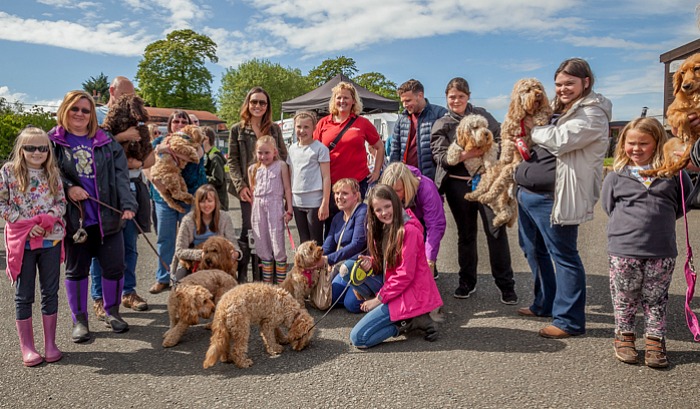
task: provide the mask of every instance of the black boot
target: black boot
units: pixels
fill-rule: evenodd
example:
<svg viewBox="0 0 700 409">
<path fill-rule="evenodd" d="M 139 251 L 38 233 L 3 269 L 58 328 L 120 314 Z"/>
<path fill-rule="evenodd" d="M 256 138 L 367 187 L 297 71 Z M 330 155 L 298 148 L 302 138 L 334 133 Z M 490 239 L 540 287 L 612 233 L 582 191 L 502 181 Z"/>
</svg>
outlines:
<svg viewBox="0 0 700 409">
<path fill-rule="evenodd" d="M 73 324 L 71 336 L 74 343 L 81 343 L 90 340 L 90 335 L 87 316 L 86 314 L 78 314 L 73 316 L 74 323 Z"/>
<path fill-rule="evenodd" d="M 126 332 L 129 328 L 128 324 L 124 321 L 120 315 L 119 310 L 123 285 L 123 278 L 116 280 L 110 280 L 102 277 L 103 298 L 105 313 L 106 311 L 105 322 L 106 326 L 112 329 L 113 332 L 117 333 Z"/>
<path fill-rule="evenodd" d="M 245 240 L 238 240 L 238 244 L 241 252 L 241 258 L 238 262 L 238 273 L 237 271 L 238 279 L 238 283 L 241 284 L 247 282 L 248 266 L 250 259 L 250 250 L 247 239 Z"/>
<path fill-rule="evenodd" d="M 252 275 L 253 281 L 261 282 L 263 279 L 262 269 L 261 262 L 259 258 L 256 254 L 251 254 L 252 270 Z"/>
<path fill-rule="evenodd" d="M 71 312 L 73 323 L 72 333 L 71 335 L 73 342 L 79 343 L 88 341 L 90 337 L 87 314 L 87 295 L 88 279 L 85 278 L 77 281 L 65 279 L 65 284 L 68 302 Z"/>
<path fill-rule="evenodd" d="M 430 342 L 436 341 L 438 336 L 437 325 L 427 313 L 408 320 L 401 321 L 394 323 L 399 331 L 399 334 L 408 332 L 414 330 L 422 330 L 425 334 L 424 339 Z"/>
</svg>

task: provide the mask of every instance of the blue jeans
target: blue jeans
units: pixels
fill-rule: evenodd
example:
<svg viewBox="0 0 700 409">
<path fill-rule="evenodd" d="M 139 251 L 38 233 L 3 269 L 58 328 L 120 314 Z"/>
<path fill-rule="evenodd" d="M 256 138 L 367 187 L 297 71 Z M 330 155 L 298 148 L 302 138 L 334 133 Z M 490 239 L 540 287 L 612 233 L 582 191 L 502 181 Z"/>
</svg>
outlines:
<svg viewBox="0 0 700 409">
<path fill-rule="evenodd" d="M 174 256 L 177 232 L 178 223 L 189 210 L 189 206 L 182 204 L 185 209 L 185 213 L 181 213 L 170 208 L 165 202 L 159 201 L 155 201 L 155 209 L 158 222 L 157 237 L 157 248 L 162 260 L 170 266 Z M 156 272 L 156 281 L 160 283 L 170 284 L 170 272 L 159 262 Z"/>
<path fill-rule="evenodd" d="M 122 232 L 124 242 L 125 260 L 124 280 L 123 289 L 123 295 L 131 294 L 135 292 L 136 282 L 135 270 L 138 258 L 137 244 L 138 232 L 135 224 L 133 220 L 127 220 Z M 102 299 L 102 288 L 101 284 L 102 270 L 97 258 L 93 258 L 90 266 L 91 286 L 91 296 L 93 300 Z"/>
<path fill-rule="evenodd" d="M 358 286 L 350 285 L 343 296 L 343 304 L 348 311 L 354 313 L 360 313 L 361 311 L 360 306 L 363 301 L 358 299 L 353 291 L 354 290 L 367 299 L 372 298 L 381 288 L 383 284 L 383 277 L 380 275 L 374 275 L 366 278 L 364 282 Z M 332 303 L 336 302 L 345 288 L 348 282 L 339 274 L 335 276 L 332 282 Z M 350 279 L 347 275 L 345 278 Z"/>
<path fill-rule="evenodd" d="M 390 318 L 388 305 L 383 304 L 370 311 L 352 328 L 350 335 L 351 344 L 359 348 L 368 348 L 376 345 L 391 337 L 397 336 L 399 332 L 398 328 L 394 325 Z"/>
<path fill-rule="evenodd" d="M 534 299 L 530 308 L 533 313 L 542 316 L 553 316 L 552 324 L 570 334 L 576 335 L 585 333 L 585 314 L 586 286 L 585 271 L 577 249 L 578 225 L 552 225 L 550 219 L 553 206 L 553 196 L 530 192 L 520 188 L 518 192 L 519 218 L 519 242 L 533 274 L 534 284 Z"/>
</svg>

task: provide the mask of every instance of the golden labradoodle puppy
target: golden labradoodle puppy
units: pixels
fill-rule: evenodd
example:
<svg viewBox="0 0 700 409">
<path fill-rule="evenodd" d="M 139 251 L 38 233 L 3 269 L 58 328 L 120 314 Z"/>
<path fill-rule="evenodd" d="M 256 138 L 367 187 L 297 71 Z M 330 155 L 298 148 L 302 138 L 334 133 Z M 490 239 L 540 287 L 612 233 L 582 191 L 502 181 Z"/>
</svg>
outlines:
<svg viewBox="0 0 700 409">
<path fill-rule="evenodd" d="M 198 269 L 216 269 L 225 271 L 233 277 L 237 277 L 237 268 L 238 262 L 233 256 L 236 247 L 225 237 L 217 236 L 212 236 L 205 241 L 202 245 L 202 257 Z"/>
<path fill-rule="evenodd" d="M 168 310 L 170 321 L 170 329 L 164 333 L 162 346 L 166 348 L 177 345 L 189 326 L 198 324 L 200 318 L 210 318 L 215 309 L 215 306 L 226 292 L 237 285 L 237 281 L 229 274 L 221 270 L 201 270 L 182 279 L 172 290 L 168 299 Z"/>
<path fill-rule="evenodd" d="M 284 349 L 275 339 L 275 329 L 280 326 L 288 328 L 288 340 L 294 350 L 299 351 L 308 346 L 315 332 L 314 321 L 305 308 L 300 307 L 299 303 L 285 290 L 277 286 L 257 282 L 238 285 L 226 293 L 218 304 L 212 325 L 211 343 L 202 366 L 206 369 L 220 361 L 225 362 L 233 361 L 238 368 L 250 367 L 252 362 L 247 355 L 249 337 L 251 325 L 258 325 L 265 348 L 268 354 L 273 356 L 281 353 Z"/>
<path fill-rule="evenodd" d="M 305 305 L 305 299 L 310 295 L 312 290 L 318 282 L 319 272 L 319 268 L 324 268 L 323 263 L 323 249 L 313 241 L 308 241 L 303 243 L 297 248 L 294 260 L 294 265 L 291 271 L 287 275 L 285 280 L 279 285 L 289 292 L 299 303 L 303 308 Z"/>
<path fill-rule="evenodd" d="M 187 163 L 199 163 L 200 153 L 205 135 L 198 126 L 188 125 L 180 131 L 167 136 L 156 148 L 156 160 L 150 171 L 151 181 L 169 207 L 181 213 L 185 212 L 184 208 L 176 201 L 180 201 L 188 204 L 193 204 L 193 196 L 188 193 L 186 183 L 181 175 L 181 171 Z"/>
</svg>

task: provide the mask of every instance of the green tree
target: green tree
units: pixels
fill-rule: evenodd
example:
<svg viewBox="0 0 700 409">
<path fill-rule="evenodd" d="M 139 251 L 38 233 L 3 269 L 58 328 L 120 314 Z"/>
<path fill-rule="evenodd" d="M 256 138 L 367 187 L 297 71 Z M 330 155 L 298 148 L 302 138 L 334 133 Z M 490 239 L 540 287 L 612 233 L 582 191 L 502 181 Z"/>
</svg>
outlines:
<svg viewBox="0 0 700 409">
<path fill-rule="evenodd" d="M 0 97 L 0 162 L 4 162 L 8 159 L 14 145 L 16 137 L 23 128 L 30 124 L 41 128 L 47 131 L 56 125 L 56 121 L 51 114 L 36 106 L 26 110 L 20 102 L 10 103 L 4 98 Z"/>
<path fill-rule="evenodd" d="M 368 72 L 370 73 L 365 73 L 358 76 L 353 79 L 354 82 L 368 90 L 382 96 L 395 100 L 399 100 L 397 93 L 397 84 L 387 79 L 383 74 L 376 72 Z"/>
<path fill-rule="evenodd" d="M 310 70 L 307 77 L 314 87 L 319 87 L 337 75 L 342 74 L 351 79 L 358 71 L 354 59 L 343 56 L 339 56 L 334 59 L 326 59 L 318 66 Z"/>
<path fill-rule="evenodd" d="M 212 73 L 204 66 L 207 60 L 213 63 L 219 62 L 216 54 L 217 44 L 208 37 L 197 33 L 191 29 L 171 31 L 165 39 L 156 41 L 146 47 L 143 59 L 139 62 L 136 77 L 138 83 L 140 94 L 145 101 L 152 106 L 203 110 L 214 112 L 215 108 L 214 100 L 211 93 Z"/>
<path fill-rule="evenodd" d="M 299 69 L 282 66 L 278 63 L 273 63 L 265 59 L 253 59 L 242 63 L 236 68 L 229 67 L 222 77 L 222 82 L 219 92 L 219 107 L 218 116 L 230 125 L 240 120 L 240 108 L 248 91 L 255 86 L 260 86 L 270 94 L 270 106 L 274 121 L 280 117 L 281 103 L 310 91 L 313 87 L 303 75 Z"/>
<path fill-rule="evenodd" d="M 82 83 L 83 90 L 87 92 L 93 96 L 96 102 L 105 104 L 109 99 L 109 86 L 110 86 L 108 78 L 105 74 L 101 72 L 97 77 L 90 77 L 87 81 Z"/>
</svg>

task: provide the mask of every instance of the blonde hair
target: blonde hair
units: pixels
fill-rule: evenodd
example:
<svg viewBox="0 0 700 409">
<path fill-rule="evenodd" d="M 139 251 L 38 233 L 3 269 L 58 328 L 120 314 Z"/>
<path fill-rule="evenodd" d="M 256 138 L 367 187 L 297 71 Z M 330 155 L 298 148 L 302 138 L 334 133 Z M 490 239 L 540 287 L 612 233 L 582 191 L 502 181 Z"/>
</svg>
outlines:
<svg viewBox="0 0 700 409">
<path fill-rule="evenodd" d="M 277 145 L 275 138 L 269 135 L 265 135 L 257 138 L 255 145 L 255 152 L 260 147 L 264 145 L 269 144 L 275 149 L 275 160 L 279 160 L 279 153 Z M 255 178 L 257 171 L 263 164 L 256 159 L 256 163 L 250 166 L 249 171 L 250 186 L 251 190 L 254 190 L 255 182 Z"/>
<path fill-rule="evenodd" d="M 667 134 L 660 122 L 654 118 L 648 117 L 640 117 L 631 121 L 624 127 L 620 133 L 615 152 L 613 166 L 614 171 L 622 170 L 626 166 L 632 164 L 632 160 L 628 156 L 625 151 L 626 136 L 629 131 L 634 130 L 649 135 L 655 140 L 656 144 L 655 150 L 650 162 L 651 168 L 659 168 L 663 162 L 663 151 L 659 148 L 664 145 L 668 138 Z"/>
<path fill-rule="evenodd" d="M 298 120 L 307 119 L 311 120 L 314 130 L 317 124 L 317 118 L 315 113 L 311 111 L 298 111 L 295 115 L 293 119 L 293 122 L 296 127 L 296 125 Z"/>
<path fill-rule="evenodd" d="M 393 162 L 385 169 L 381 178 L 381 183 L 388 185 L 393 187 L 398 181 L 402 182 L 404 189 L 404 197 L 403 204 L 404 208 L 409 208 L 417 193 L 420 181 L 403 162 Z"/>
<path fill-rule="evenodd" d="M 338 94 L 343 90 L 347 90 L 351 93 L 354 103 L 352 109 L 352 113 L 358 115 L 362 112 L 363 108 L 362 102 L 359 96 L 355 87 L 351 83 L 345 82 L 339 82 L 332 90 L 332 95 L 329 102 L 329 113 L 332 115 L 336 115 L 339 113 L 338 109 L 335 105 L 335 100 Z"/>
<path fill-rule="evenodd" d="M 72 133 L 74 133 L 68 125 L 68 116 L 71 108 L 81 99 L 86 99 L 89 103 L 91 108 L 90 117 L 87 128 L 88 132 L 87 137 L 90 138 L 94 137 L 98 129 L 98 126 L 96 114 L 96 105 L 91 95 L 84 91 L 80 90 L 73 90 L 66 93 L 60 106 L 57 112 L 57 124 Z"/>
<path fill-rule="evenodd" d="M 213 196 L 215 203 L 215 208 L 212 215 L 212 220 L 209 228 L 212 233 L 218 232 L 220 213 L 220 204 L 217 192 L 211 184 L 206 184 L 199 187 L 196 191 L 194 197 L 194 216 L 197 234 L 202 234 L 206 232 L 206 226 L 204 222 L 201 207 L 201 202 L 206 199 L 209 195 Z"/>
<path fill-rule="evenodd" d="M 331 190 L 335 193 L 338 192 L 341 188 L 346 187 L 350 187 L 352 193 L 360 193 L 360 188 L 359 184 L 357 180 L 353 178 L 342 178 L 335 182 Z"/>
<path fill-rule="evenodd" d="M 50 193 L 55 196 L 59 193 L 59 189 L 63 189 L 60 177 L 60 172 L 57 165 L 52 147 L 47 133 L 38 127 L 28 126 L 22 130 L 17 137 L 10 157 L 10 161 L 13 172 L 16 176 L 19 190 L 23 193 L 27 192 L 28 184 L 28 167 L 21 148 L 33 139 L 41 139 L 45 141 L 49 149 L 47 153 L 47 157 L 42 166 L 48 181 Z"/>
</svg>

